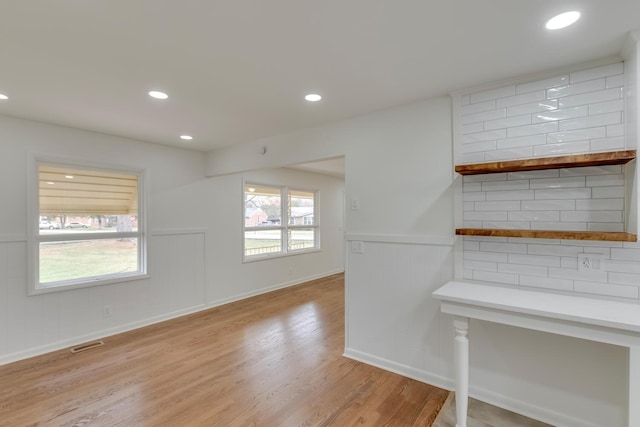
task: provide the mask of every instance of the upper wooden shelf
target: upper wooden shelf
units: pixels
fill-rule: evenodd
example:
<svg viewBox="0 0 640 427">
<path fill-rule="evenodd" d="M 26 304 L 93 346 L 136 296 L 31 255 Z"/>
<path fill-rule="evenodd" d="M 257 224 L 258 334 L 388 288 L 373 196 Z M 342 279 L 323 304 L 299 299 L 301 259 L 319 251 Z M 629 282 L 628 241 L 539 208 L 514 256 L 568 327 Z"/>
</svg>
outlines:
<svg viewBox="0 0 640 427">
<path fill-rule="evenodd" d="M 569 168 L 590 166 L 609 165 L 625 164 L 636 158 L 636 150 L 625 150 L 620 151 L 597 153 L 560 156 L 495 162 L 482 163 L 459 165 L 455 166 L 455 171 L 462 175 L 488 174 L 494 173 L 537 170 L 561 168 Z"/>
<path fill-rule="evenodd" d="M 489 229 L 467 228 L 460 228 L 455 230 L 457 235 L 496 237 L 533 238 L 556 239 L 583 240 L 615 241 L 618 242 L 637 242 L 637 234 L 625 232 L 584 231 L 545 230 L 509 229 Z"/>
</svg>

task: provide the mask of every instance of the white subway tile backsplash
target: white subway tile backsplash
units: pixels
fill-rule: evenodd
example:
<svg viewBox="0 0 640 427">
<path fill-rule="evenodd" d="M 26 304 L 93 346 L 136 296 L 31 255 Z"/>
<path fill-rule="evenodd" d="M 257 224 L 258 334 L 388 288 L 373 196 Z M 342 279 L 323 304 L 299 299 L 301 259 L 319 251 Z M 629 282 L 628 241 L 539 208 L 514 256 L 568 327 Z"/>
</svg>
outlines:
<svg viewBox="0 0 640 427">
<path fill-rule="evenodd" d="M 623 220 L 622 215 L 622 211 L 563 211 L 561 214 L 561 221 L 574 222 L 603 222 L 622 223 Z"/>
<path fill-rule="evenodd" d="M 564 200 L 545 200 L 523 201 L 521 202 L 521 206 L 523 211 L 533 211 L 570 210 L 574 210 L 576 205 L 576 200 Z"/>
<path fill-rule="evenodd" d="M 477 103 L 515 95 L 516 94 L 515 85 L 509 85 L 502 87 L 478 92 L 470 94 L 470 100 L 471 104 Z"/>
<path fill-rule="evenodd" d="M 520 222 L 504 221 L 500 222 L 492 221 L 484 221 L 483 224 L 483 228 L 500 229 L 530 229 L 530 222 Z"/>
<path fill-rule="evenodd" d="M 531 115 L 523 115 L 494 120 L 486 121 L 484 122 L 484 126 L 485 130 L 490 130 L 507 128 L 517 126 L 527 125 L 532 123 Z"/>
<path fill-rule="evenodd" d="M 573 280 L 581 280 L 587 282 L 592 282 L 607 283 L 607 273 L 602 271 L 603 272 L 581 272 L 576 269 L 554 268 L 549 268 L 549 277 L 552 278 L 564 279 Z"/>
<path fill-rule="evenodd" d="M 547 143 L 557 143 L 586 140 L 598 138 L 602 138 L 606 137 L 606 127 L 596 127 L 598 128 L 580 129 L 570 131 L 566 131 L 558 132 L 547 134 Z"/>
<path fill-rule="evenodd" d="M 463 212 L 463 217 L 465 221 L 507 221 L 507 212 L 501 211 L 486 211 L 482 212 L 474 211 Z"/>
<path fill-rule="evenodd" d="M 462 126 L 462 135 L 467 134 L 480 132 L 484 130 L 484 126 L 483 122 L 479 122 L 477 123 L 473 123 L 465 125 Z"/>
<path fill-rule="evenodd" d="M 515 264 L 499 263 L 497 271 L 501 273 L 522 274 L 532 276 L 539 276 L 546 277 L 548 274 L 548 267 L 544 266 L 535 266 L 519 264 Z"/>
<path fill-rule="evenodd" d="M 640 274 L 640 263 L 632 261 L 607 260 L 604 266 L 605 270 L 610 272 L 625 273 L 631 273 Z"/>
<path fill-rule="evenodd" d="M 624 273 L 619 273 L 609 272 L 609 282 L 615 284 L 626 285 L 630 285 L 636 287 L 640 287 L 640 274 Z"/>
<path fill-rule="evenodd" d="M 487 161 L 514 160 L 512 159 L 528 158 L 532 157 L 533 153 L 532 147 L 522 147 L 520 148 L 504 149 L 500 149 L 495 151 L 485 152 L 485 157 Z"/>
<path fill-rule="evenodd" d="M 517 105 L 528 104 L 533 102 L 542 101 L 546 99 L 545 90 L 537 90 L 539 91 L 530 92 L 512 96 L 503 98 L 497 99 L 496 103 L 497 108 L 501 108 L 513 106 Z"/>
<path fill-rule="evenodd" d="M 551 178 L 560 176 L 560 173 L 558 169 L 548 169 L 546 170 L 522 171 L 511 172 L 507 173 L 507 179 L 523 179 L 546 178 Z"/>
<path fill-rule="evenodd" d="M 623 124 L 620 124 L 616 125 L 608 125 L 606 128 L 606 136 L 609 137 L 616 137 L 623 136 L 624 134 L 624 126 Z"/>
<path fill-rule="evenodd" d="M 574 281 L 574 291 L 584 293 L 612 297 L 638 299 L 639 295 L 639 288 L 634 286 L 626 286 L 613 284 L 609 283 L 607 284 L 590 282 Z"/>
<path fill-rule="evenodd" d="M 547 100 L 518 105 L 511 106 L 507 108 L 507 117 L 544 111 L 554 110 L 558 108 L 558 99 L 553 99 L 551 100 Z"/>
<path fill-rule="evenodd" d="M 463 256 L 464 260 L 483 261 L 493 262 L 500 263 L 506 263 L 508 260 L 508 254 L 502 253 L 495 253 L 481 252 L 467 251 L 469 252 L 464 252 Z"/>
<path fill-rule="evenodd" d="M 462 124 L 465 125 L 474 123 L 483 122 L 487 120 L 492 120 L 506 117 L 506 109 L 500 109 L 498 110 L 491 110 L 462 116 Z"/>
<path fill-rule="evenodd" d="M 544 144 L 546 143 L 546 135 L 542 134 L 534 135 L 522 137 L 502 139 L 497 141 L 497 149 L 509 149 L 527 147 Z"/>
<path fill-rule="evenodd" d="M 616 248 L 611 248 L 611 260 L 629 261 L 640 262 L 640 249 Z"/>
<path fill-rule="evenodd" d="M 621 199 L 597 199 L 577 200 L 575 208 L 577 210 L 604 211 L 608 210 L 621 211 L 624 209 L 624 199 L 620 198 Z"/>
<path fill-rule="evenodd" d="M 624 102 L 622 98 L 617 100 L 607 101 L 589 105 L 588 108 L 588 115 L 594 115 L 601 114 L 613 112 L 622 112 L 624 109 Z M 576 108 L 582 108 L 581 106 Z"/>
<path fill-rule="evenodd" d="M 534 157 L 547 157 L 585 153 L 589 152 L 591 146 L 588 140 L 577 141 L 558 143 L 551 143 L 534 147 Z"/>
<path fill-rule="evenodd" d="M 600 78 L 602 79 L 598 79 L 552 88 L 547 90 L 547 98 L 551 99 L 564 97 L 572 95 L 576 95 L 591 92 L 605 89 L 605 78 Z"/>
<path fill-rule="evenodd" d="M 560 221 L 560 211 L 509 211 L 508 214 L 508 221 L 522 221 L 537 222 Z M 532 224 L 533 229 L 539 228 Z"/>
<path fill-rule="evenodd" d="M 465 105 L 461 107 L 461 114 L 462 116 L 474 114 L 494 110 L 496 109 L 496 104 L 495 100 L 490 100 L 486 101 L 469 105 Z"/>
<path fill-rule="evenodd" d="M 508 262 L 511 264 L 517 264 L 532 265 L 554 267 L 560 267 L 560 258 L 556 256 L 529 255 L 517 254 L 508 254 Z"/>
<path fill-rule="evenodd" d="M 602 126 L 620 124 L 622 117 L 621 112 L 614 112 L 612 113 L 600 114 L 577 118 L 572 119 L 562 120 L 559 123 L 559 130 L 562 131 Z"/>
<path fill-rule="evenodd" d="M 488 252 L 496 252 L 519 253 L 527 253 L 527 245 L 525 244 L 510 243 L 496 242 L 480 242 L 480 250 Z"/>
<path fill-rule="evenodd" d="M 584 141 L 580 141 L 557 143 L 542 145 L 534 147 L 534 156 L 538 157 L 542 157 L 573 154 L 578 153 L 588 152 L 590 148 L 590 142 L 586 140 Z"/>
<path fill-rule="evenodd" d="M 474 202 L 483 201 L 487 198 L 484 192 L 470 192 L 468 193 L 464 193 L 463 196 L 463 200 L 466 202 Z"/>
<path fill-rule="evenodd" d="M 620 74 L 615 76 L 609 77 L 606 78 L 606 88 L 609 88 L 620 87 L 624 86 L 624 74 Z"/>
<path fill-rule="evenodd" d="M 487 141 L 475 143 L 467 143 L 462 146 L 463 153 L 467 153 L 484 152 L 490 150 L 495 150 L 498 143 L 494 140 L 492 141 Z M 474 133 L 470 135 L 475 135 Z"/>
<path fill-rule="evenodd" d="M 584 106 L 573 107 L 533 114 L 531 117 L 531 123 L 539 123 L 551 121 L 564 120 L 568 119 L 573 118 L 583 117 L 589 115 L 589 106 L 583 105 Z"/>
<path fill-rule="evenodd" d="M 583 81 L 612 76 L 623 74 L 624 68 L 623 62 L 619 62 L 611 64 L 602 66 L 585 70 L 578 71 L 570 73 L 570 83 L 575 83 Z"/>
<path fill-rule="evenodd" d="M 616 232 L 620 232 L 624 231 L 624 225 L 622 222 L 618 223 L 614 223 L 592 222 L 587 223 L 587 231 L 597 231 Z"/>
<path fill-rule="evenodd" d="M 505 181 L 482 182 L 482 191 L 504 191 L 523 190 L 529 190 L 529 180 L 507 180 Z"/>
<path fill-rule="evenodd" d="M 519 276 L 520 282 L 520 286 L 524 286 L 556 290 L 567 291 L 573 291 L 573 281 L 564 279 L 548 278 L 522 275 Z"/>
<path fill-rule="evenodd" d="M 500 139 L 504 139 L 506 136 L 506 129 L 501 129 L 499 130 L 495 130 L 464 135 L 462 137 L 463 147 L 465 143 L 466 144 L 488 141 Z"/>
<path fill-rule="evenodd" d="M 586 177 L 586 182 L 587 186 L 591 187 L 602 186 L 624 186 L 624 174 L 607 174 L 605 175 L 595 175 Z"/>
<path fill-rule="evenodd" d="M 615 187 L 594 187 L 592 190 L 592 196 L 594 199 L 613 198 L 624 198 L 624 186 L 617 186 Z"/>
<path fill-rule="evenodd" d="M 482 184 L 478 182 L 464 182 L 463 185 L 463 192 L 472 192 L 481 191 L 481 188 Z"/>
<path fill-rule="evenodd" d="M 530 189 L 556 188 L 566 188 L 581 187 L 585 187 L 585 177 L 576 176 L 574 177 L 553 178 L 533 179 L 530 180 Z"/>
<path fill-rule="evenodd" d="M 623 94 L 622 88 L 612 88 L 614 89 L 609 89 L 577 95 L 569 96 L 559 99 L 559 108 L 563 108 L 595 103 L 622 98 Z"/>
<path fill-rule="evenodd" d="M 467 164 L 480 163 L 484 161 L 485 160 L 483 151 L 478 153 L 465 153 L 461 154 L 460 159 L 460 164 Z"/>
<path fill-rule="evenodd" d="M 619 165 L 605 165 L 603 166 L 594 166 L 574 168 L 566 168 L 560 169 L 560 176 L 587 176 L 591 175 L 612 174 L 617 174 L 622 173 L 622 167 Z"/>
<path fill-rule="evenodd" d="M 524 93 L 536 91 L 554 87 L 559 86 L 565 85 L 569 83 L 569 76 L 566 74 L 562 75 L 553 77 L 528 83 L 520 84 L 516 85 L 516 94 Z"/>
<path fill-rule="evenodd" d="M 457 157 L 456 162 L 476 163 L 591 152 L 611 151 L 625 148 L 623 63 L 617 63 L 547 79 L 463 95 L 462 100 Z M 555 230 L 624 230 L 624 167 L 613 165 L 467 176 L 463 177 L 463 217 L 465 226 L 481 228 L 505 228 Z M 497 238 L 466 235 L 463 241 L 463 276 L 468 279 L 524 286 L 579 292 L 602 296 L 640 299 L 640 243 L 547 239 Z M 577 253 L 599 253 L 604 257 L 602 273 L 579 273 Z"/>
<path fill-rule="evenodd" d="M 558 122 L 548 122 L 546 123 L 541 123 L 532 125 L 522 126 L 507 129 L 506 136 L 504 137 L 512 138 L 532 135 L 537 134 L 556 132 L 559 131 Z"/>
<path fill-rule="evenodd" d="M 513 191 L 491 191 L 486 193 L 486 201 L 495 201 L 518 200 L 534 200 L 534 190 L 515 190 Z"/>
<path fill-rule="evenodd" d="M 481 271 L 473 271 L 473 280 L 476 280 L 490 282 L 517 285 L 518 283 L 518 275 L 513 274 L 497 273 Z"/>
<path fill-rule="evenodd" d="M 587 199 L 591 198 L 592 190 L 589 188 L 561 188 L 557 189 L 545 189 L 535 190 L 535 198 L 538 200 L 564 200 Z"/>
<path fill-rule="evenodd" d="M 606 151 L 611 151 L 619 149 L 623 149 L 625 145 L 624 137 L 613 137 L 609 138 L 596 139 L 591 140 L 591 152 Z"/>
<path fill-rule="evenodd" d="M 497 271 L 497 263 L 493 262 L 466 260 L 465 263 L 465 268 L 467 269 L 484 271 L 495 272 Z"/>
</svg>

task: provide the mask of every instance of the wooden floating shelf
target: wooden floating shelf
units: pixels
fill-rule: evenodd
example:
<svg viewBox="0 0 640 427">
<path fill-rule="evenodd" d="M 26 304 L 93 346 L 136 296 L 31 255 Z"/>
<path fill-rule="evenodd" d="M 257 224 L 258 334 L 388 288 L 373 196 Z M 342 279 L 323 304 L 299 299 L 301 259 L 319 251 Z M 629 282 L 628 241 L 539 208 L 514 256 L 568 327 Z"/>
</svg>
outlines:
<svg viewBox="0 0 640 427">
<path fill-rule="evenodd" d="M 455 171 L 462 175 L 468 175 L 537 170 L 581 167 L 590 166 L 613 165 L 625 164 L 636 158 L 636 150 L 626 150 L 622 151 L 582 154 L 561 156 L 494 162 L 459 165 L 455 166 Z"/>
<path fill-rule="evenodd" d="M 637 242 L 637 234 L 625 232 L 585 231 L 544 230 L 510 229 L 489 229 L 467 228 L 457 228 L 456 235 L 496 237 L 534 238 L 553 239 L 582 240 L 616 241 L 617 242 Z"/>
</svg>

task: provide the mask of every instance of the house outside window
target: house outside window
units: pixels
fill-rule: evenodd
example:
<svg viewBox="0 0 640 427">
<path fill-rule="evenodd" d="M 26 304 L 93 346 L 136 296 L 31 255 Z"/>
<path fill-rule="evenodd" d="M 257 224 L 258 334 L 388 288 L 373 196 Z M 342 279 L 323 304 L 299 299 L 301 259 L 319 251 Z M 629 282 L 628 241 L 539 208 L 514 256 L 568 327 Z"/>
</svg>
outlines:
<svg viewBox="0 0 640 427">
<path fill-rule="evenodd" d="M 298 190 L 283 186 L 268 186 L 249 183 L 244 184 L 244 228 L 243 253 L 246 261 L 311 251 L 319 249 L 319 226 L 316 212 L 318 195 L 317 191 Z"/>
<path fill-rule="evenodd" d="M 142 202 L 143 176 L 141 172 L 120 171 L 44 162 L 36 162 L 35 208 L 31 214 L 30 251 L 30 294 L 36 294 L 135 279 L 146 276 L 146 240 Z"/>
</svg>

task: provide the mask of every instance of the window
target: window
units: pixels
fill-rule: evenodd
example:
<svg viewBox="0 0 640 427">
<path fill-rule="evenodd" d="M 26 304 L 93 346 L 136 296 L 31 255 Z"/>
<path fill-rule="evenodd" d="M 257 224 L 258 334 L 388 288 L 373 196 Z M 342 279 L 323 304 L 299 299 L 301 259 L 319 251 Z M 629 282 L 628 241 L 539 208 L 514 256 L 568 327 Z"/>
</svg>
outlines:
<svg viewBox="0 0 640 427">
<path fill-rule="evenodd" d="M 33 266 L 29 269 L 33 277 L 30 290 L 32 294 L 88 286 L 138 278 L 146 274 L 144 219 L 141 209 L 142 174 L 64 165 L 51 163 L 37 162 L 37 196 L 35 213 L 31 215 L 33 230 L 30 234 Z"/>
<path fill-rule="evenodd" d="M 250 184 L 246 183 L 244 187 L 244 256 L 245 260 L 257 259 L 319 249 L 318 235 L 319 227 L 317 220 L 317 192 L 292 189 L 288 187 L 276 187 Z"/>
</svg>

